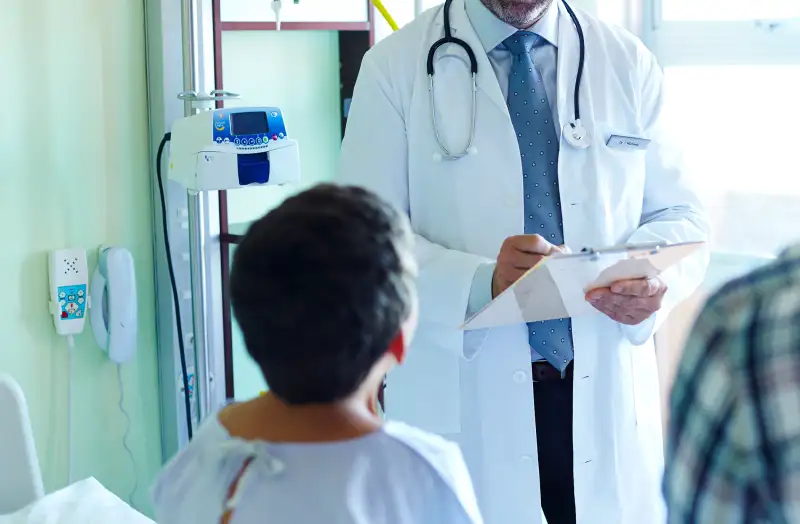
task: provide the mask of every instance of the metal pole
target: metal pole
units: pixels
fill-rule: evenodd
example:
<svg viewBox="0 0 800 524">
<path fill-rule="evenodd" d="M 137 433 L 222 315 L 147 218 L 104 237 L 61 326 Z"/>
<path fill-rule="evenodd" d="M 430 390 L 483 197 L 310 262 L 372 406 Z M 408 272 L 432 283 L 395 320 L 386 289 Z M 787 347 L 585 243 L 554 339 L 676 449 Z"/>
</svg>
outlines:
<svg viewBox="0 0 800 524">
<path fill-rule="evenodd" d="M 196 92 L 199 87 L 197 60 L 196 17 L 196 9 L 195 0 L 181 0 L 181 15 L 182 37 L 183 61 L 183 75 L 184 91 L 191 91 Z M 195 111 L 190 100 L 185 100 L 184 104 L 184 116 L 192 116 Z"/>
<path fill-rule="evenodd" d="M 414 18 L 418 17 L 424 10 L 423 4 L 423 0 L 414 0 Z"/>
<path fill-rule="evenodd" d="M 205 201 L 208 197 L 206 193 L 189 194 L 188 201 L 190 243 L 190 272 L 192 303 L 193 333 L 191 343 L 185 346 L 194 348 L 195 372 L 195 383 L 198 412 L 195 421 L 202 421 L 210 410 L 209 399 L 210 388 L 209 377 L 208 339 L 207 324 L 208 308 L 205 283 L 208 276 L 207 272 L 205 252 L 206 248 L 205 226 L 207 217 Z"/>
<path fill-rule="evenodd" d="M 195 385 L 198 413 L 191 418 L 196 422 L 202 420 L 209 411 L 207 336 L 206 314 L 207 310 L 205 283 L 207 275 L 205 259 L 205 226 L 207 217 L 204 201 L 207 196 L 201 193 L 188 194 L 188 217 L 190 248 L 190 271 L 193 329 L 191 340 L 184 341 L 186 349 L 193 348 L 195 367 Z M 181 13 L 183 44 L 183 63 L 184 91 L 198 92 L 200 88 L 198 46 L 198 19 L 199 7 L 196 0 L 181 0 Z M 191 100 L 185 100 L 184 112 L 187 117 L 196 113 Z"/>
</svg>

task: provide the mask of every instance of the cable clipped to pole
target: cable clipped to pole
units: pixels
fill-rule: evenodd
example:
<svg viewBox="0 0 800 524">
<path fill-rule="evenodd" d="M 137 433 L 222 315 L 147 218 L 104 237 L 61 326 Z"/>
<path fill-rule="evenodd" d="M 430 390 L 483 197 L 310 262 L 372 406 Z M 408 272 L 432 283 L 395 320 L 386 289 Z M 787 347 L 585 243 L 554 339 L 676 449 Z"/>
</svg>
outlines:
<svg viewBox="0 0 800 524">
<path fill-rule="evenodd" d="M 172 258 L 168 227 L 167 212 L 164 183 L 162 176 L 162 158 L 165 145 L 171 140 L 171 133 L 167 132 L 163 138 L 159 146 L 156 159 L 156 171 L 162 210 L 162 222 L 165 248 L 172 292 L 175 317 L 181 369 L 185 412 L 187 428 L 187 436 L 190 441 L 193 437 L 193 420 L 191 406 L 191 393 L 188 375 L 187 363 L 180 309 L 179 297 Z"/>
</svg>

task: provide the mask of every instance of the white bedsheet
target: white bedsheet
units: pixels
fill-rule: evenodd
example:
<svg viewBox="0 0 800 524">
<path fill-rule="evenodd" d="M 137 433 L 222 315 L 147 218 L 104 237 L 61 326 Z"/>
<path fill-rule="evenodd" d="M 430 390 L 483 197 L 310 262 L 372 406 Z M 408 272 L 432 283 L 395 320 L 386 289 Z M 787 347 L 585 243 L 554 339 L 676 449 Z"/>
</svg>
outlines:
<svg viewBox="0 0 800 524">
<path fill-rule="evenodd" d="M 153 521 L 138 512 L 105 488 L 95 478 L 89 478 L 46 496 L 19 511 L 9 515 L 0 515 L 0 524 L 155 524 Z"/>
</svg>

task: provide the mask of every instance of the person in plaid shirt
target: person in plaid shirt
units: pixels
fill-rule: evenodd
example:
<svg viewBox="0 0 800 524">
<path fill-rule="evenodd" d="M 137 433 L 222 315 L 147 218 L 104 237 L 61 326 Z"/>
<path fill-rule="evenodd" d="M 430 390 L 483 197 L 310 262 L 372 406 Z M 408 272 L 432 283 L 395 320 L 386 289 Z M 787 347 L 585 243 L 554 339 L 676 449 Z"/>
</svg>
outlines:
<svg viewBox="0 0 800 524">
<path fill-rule="evenodd" d="M 671 524 L 707 523 L 712 524 L 800 523 L 800 246 L 787 251 L 775 262 L 725 286 L 710 299 L 697 321 L 686 347 L 671 396 L 671 412 L 664 488 Z"/>
</svg>

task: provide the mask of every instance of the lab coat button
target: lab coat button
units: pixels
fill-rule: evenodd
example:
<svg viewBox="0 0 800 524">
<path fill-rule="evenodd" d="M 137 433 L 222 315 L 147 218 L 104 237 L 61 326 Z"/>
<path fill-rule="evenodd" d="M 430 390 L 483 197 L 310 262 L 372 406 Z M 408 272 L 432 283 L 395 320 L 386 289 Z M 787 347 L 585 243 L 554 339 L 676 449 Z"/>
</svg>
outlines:
<svg viewBox="0 0 800 524">
<path fill-rule="evenodd" d="M 521 462 L 526 463 L 524 464 L 529 464 L 533 462 L 533 457 L 529 455 L 523 455 L 521 458 Z"/>
<path fill-rule="evenodd" d="M 528 378 L 527 374 L 523 371 L 516 371 L 513 375 L 513 380 L 517 383 L 524 383 L 529 381 Z"/>
</svg>

